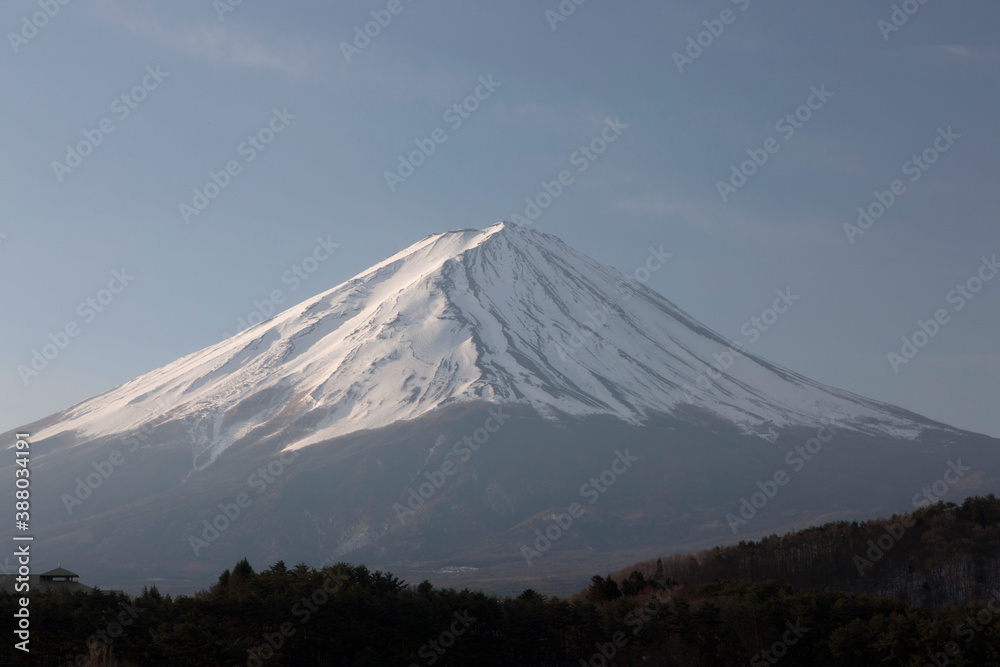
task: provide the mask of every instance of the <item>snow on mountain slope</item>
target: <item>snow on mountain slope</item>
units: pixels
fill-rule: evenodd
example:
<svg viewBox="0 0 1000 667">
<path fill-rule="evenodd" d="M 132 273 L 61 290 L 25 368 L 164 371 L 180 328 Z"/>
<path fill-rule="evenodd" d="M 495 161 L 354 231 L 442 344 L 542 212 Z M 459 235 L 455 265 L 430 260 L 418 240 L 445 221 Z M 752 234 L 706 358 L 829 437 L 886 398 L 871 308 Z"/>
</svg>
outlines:
<svg viewBox="0 0 1000 667">
<path fill-rule="evenodd" d="M 932 424 L 902 410 L 820 385 L 759 358 L 732 352 L 729 344 L 659 295 L 566 246 L 557 238 L 508 223 L 499 223 L 484 230 L 460 230 L 429 236 L 330 290 L 297 305 L 222 342 L 182 358 L 72 408 L 35 434 L 36 441 L 71 430 L 77 443 L 134 431 L 147 423 L 180 420 L 191 435 L 198 469 L 210 464 L 227 447 L 260 424 L 309 423 L 308 433 L 289 442 L 288 448 L 300 448 L 341 435 L 418 417 L 448 403 L 473 400 L 529 404 L 545 416 L 609 414 L 639 424 L 651 411 L 672 414 L 692 404 L 756 433 L 763 428 L 836 422 L 841 428 L 911 438 Z M 719 373 L 720 360 L 727 351 L 735 356 L 730 368 Z"/>
</svg>

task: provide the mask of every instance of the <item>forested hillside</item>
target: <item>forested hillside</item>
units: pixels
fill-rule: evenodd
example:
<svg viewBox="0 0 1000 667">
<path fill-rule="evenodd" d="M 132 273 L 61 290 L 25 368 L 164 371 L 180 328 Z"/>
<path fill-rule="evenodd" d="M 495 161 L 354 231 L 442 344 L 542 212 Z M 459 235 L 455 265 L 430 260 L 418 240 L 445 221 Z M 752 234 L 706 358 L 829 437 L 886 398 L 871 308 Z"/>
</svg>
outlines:
<svg viewBox="0 0 1000 667">
<path fill-rule="evenodd" d="M 617 576 L 594 576 L 590 587 L 565 601 L 528 590 L 511 599 L 468 590 L 436 589 L 428 582 L 410 586 L 392 575 L 342 563 L 317 570 L 301 564 L 289 569 L 282 561 L 258 573 L 245 559 L 221 574 L 215 586 L 192 597 L 163 595 L 153 587 L 134 599 L 119 593 L 36 594 L 31 598 L 31 658 L 3 642 L 1 664 L 186 666 L 443 665 L 524 666 L 633 665 L 711 666 L 784 664 L 793 665 L 1000 665 L 1000 591 L 994 585 L 1000 500 L 989 497 L 967 500 L 962 506 L 940 505 L 909 515 L 861 524 L 832 524 L 786 536 L 642 564 Z M 870 568 L 854 560 L 885 532 L 897 533 L 897 523 L 904 532 Z M 850 587 L 909 594 L 914 581 L 927 581 L 914 592 L 921 604 L 836 589 Z M 16 599 L 0 594 L 0 612 L 11 619 Z"/>
<path fill-rule="evenodd" d="M 835 522 L 780 536 L 707 550 L 691 555 L 675 555 L 661 559 L 663 576 L 692 584 L 724 579 L 740 579 L 752 581 L 779 580 L 799 588 L 819 587 L 888 597 L 931 610 L 975 599 L 985 599 L 1000 591 L 1000 499 L 991 496 L 967 498 L 962 504 L 940 503 L 923 507 L 912 513 L 864 522 Z M 636 569 L 648 576 L 656 576 L 656 561 L 650 561 L 627 568 L 614 576 L 619 579 Z"/>
</svg>

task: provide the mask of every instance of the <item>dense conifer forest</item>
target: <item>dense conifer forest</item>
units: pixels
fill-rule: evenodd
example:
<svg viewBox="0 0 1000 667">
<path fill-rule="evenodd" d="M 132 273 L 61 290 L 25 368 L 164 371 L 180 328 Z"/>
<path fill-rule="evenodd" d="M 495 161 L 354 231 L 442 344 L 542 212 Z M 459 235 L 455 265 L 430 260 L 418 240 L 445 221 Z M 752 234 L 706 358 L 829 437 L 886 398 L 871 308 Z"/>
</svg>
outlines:
<svg viewBox="0 0 1000 667">
<path fill-rule="evenodd" d="M 216 584 L 192 597 L 163 595 L 154 586 L 136 597 L 110 592 L 34 594 L 31 600 L 31 657 L 15 650 L 9 637 L 0 651 L 1 664 L 186 666 L 457 665 L 495 666 L 664 665 L 683 667 L 786 665 L 1000 666 L 1000 499 L 970 498 L 960 505 L 942 503 L 888 519 L 857 523 L 833 523 L 792 534 L 643 563 L 614 574 L 594 575 L 590 587 L 564 600 L 530 590 L 506 599 L 471 590 L 435 589 L 430 583 L 408 584 L 389 574 L 342 563 L 320 569 L 278 562 L 258 572 L 245 559 L 221 574 Z M 1 594 L 2 613 L 10 619 L 16 607 L 14 596 Z"/>
</svg>

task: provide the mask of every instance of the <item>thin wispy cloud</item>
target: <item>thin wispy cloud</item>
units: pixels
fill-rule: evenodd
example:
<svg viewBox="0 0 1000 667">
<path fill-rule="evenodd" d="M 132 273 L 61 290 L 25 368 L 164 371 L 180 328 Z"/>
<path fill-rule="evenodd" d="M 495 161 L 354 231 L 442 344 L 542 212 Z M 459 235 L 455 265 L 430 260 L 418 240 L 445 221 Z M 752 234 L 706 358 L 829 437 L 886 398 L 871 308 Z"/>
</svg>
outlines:
<svg viewBox="0 0 1000 667">
<path fill-rule="evenodd" d="M 266 41 L 253 32 L 220 24 L 200 23 L 192 25 L 176 26 L 167 25 L 147 14 L 142 15 L 114 0 L 100 0 L 94 4 L 105 19 L 137 36 L 150 40 L 163 47 L 187 56 L 204 60 L 218 67 L 265 70 L 275 72 L 291 78 L 300 78 L 311 75 L 323 56 L 321 50 L 298 45 L 274 44 L 272 40 Z"/>
<path fill-rule="evenodd" d="M 957 44 L 949 44 L 936 47 L 937 51 L 947 57 L 972 62 L 991 62 L 1000 59 L 1000 51 L 993 49 L 980 48 Z"/>
<path fill-rule="evenodd" d="M 943 44 L 939 43 L 913 46 L 901 46 L 888 52 L 893 59 L 911 62 L 916 66 L 925 66 L 931 63 L 944 63 L 952 65 L 967 67 L 971 66 L 993 68 L 1000 60 L 1000 50 L 962 44 Z"/>
<path fill-rule="evenodd" d="M 706 202 L 680 196 L 674 196 L 664 193 L 646 193 L 640 195 L 623 197 L 614 204 L 615 210 L 628 215 L 680 223 L 699 232 L 715 235 L 736 236 L 750 240 L 772 244 L 780 242 L 794 244 L 834 244 L 839 242 L 839 237 L 830 229 L 839 229 L 830 221 L 814 216 L 808 220 L 799 218 L 789 223 L 751 217 L 741 214 L 730 208 L 711 202 Z"/>
</svg>

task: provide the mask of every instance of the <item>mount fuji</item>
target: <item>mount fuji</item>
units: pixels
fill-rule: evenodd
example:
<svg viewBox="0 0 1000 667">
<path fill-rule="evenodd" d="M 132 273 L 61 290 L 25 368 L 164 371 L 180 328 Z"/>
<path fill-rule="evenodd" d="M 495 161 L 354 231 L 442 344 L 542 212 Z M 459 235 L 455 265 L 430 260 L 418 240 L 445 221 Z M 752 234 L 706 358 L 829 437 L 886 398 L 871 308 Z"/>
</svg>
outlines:
<svg viewBox="0 0 1000 667">
<path fill-rule="evenodd" d="M 964 471 L 938 498 L 950 500 L 998 489 L 1000 441 L 946 426 L 898 408 L 816 383 L 723 339 L 660 295 L 543 233 L 500 222 L 483 230 L 464 229 L 428 236 L 354 277 L 233 336 L 17 431 L 30 433 L 36 550 L 106 573 L 107 585 L 126 588 L 161 579 L 179 589 L 203 585 L 213 573 L 246 555 L 260 562 L 352 560 L 449 585 L 476 581 L 495 590 L 517 590 L 525 584 L 567 590 L 592 574 L 648 556 L 760 535 L 835 518 L 862 518 L 907 509 L 950 468 Z M 13 503 L 14 450 L 6 449 L 0 475 Z"/>
</svg>

